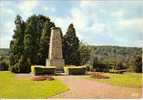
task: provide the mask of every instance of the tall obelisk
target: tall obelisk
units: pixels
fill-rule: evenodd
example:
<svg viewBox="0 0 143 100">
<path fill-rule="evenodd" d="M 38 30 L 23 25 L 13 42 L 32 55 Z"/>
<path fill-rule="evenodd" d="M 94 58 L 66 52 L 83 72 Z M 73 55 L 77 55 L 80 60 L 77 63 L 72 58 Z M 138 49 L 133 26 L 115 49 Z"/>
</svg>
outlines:
<svg viewBox="0 0 143 100">
<path fill-rule="evenodd" d="M 61 29 L 58 27 L 52 27 L 51 30 L 50 44 L 49 49 L 49 57 L 47 61 L 46 60 L 46 64 L 47 68 L 49 66 L 55 66 L 57 70 L 63 70 L 64 64 L 64 62 L 62 50 L 62 41 L 61 34 L 62 36 Z"/>
</svg>

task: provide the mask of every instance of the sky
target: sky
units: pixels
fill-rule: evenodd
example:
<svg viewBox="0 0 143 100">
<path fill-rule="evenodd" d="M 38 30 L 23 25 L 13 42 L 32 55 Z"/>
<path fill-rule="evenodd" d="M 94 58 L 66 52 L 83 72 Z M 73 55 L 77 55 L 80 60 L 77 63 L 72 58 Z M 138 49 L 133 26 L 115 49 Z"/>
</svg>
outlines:
<svg viewBox="0 0 143 100">
<path fill-rule="evenodd" d="M 55 23 L 58 28 L 59 26 L 62 30 L 62 33 L 65 34 L 68 27 L 70 23 L 73 23 L 76 30 L 76 33 L 80 40 L 88 44 L 93 45 L 114 45 L 118 46 L 137 47 L 143 47 L 143 1 L 139 0 L 111 0 L 107 1 L 101 0 L 102 1 L 96 0 L 14 0 L 0 0 L 0 48 L 9 48 L 10 41 L 12 40 L 12 35 L 14 34 L 13 30 L 15 29 L 14 21 L 18 13 L 21 16 L 23 20 L 25 20 L 29 17 L 34 14 L 38 15 L 41 14 L 50 17 L 51 21 Z"/>
</svg>

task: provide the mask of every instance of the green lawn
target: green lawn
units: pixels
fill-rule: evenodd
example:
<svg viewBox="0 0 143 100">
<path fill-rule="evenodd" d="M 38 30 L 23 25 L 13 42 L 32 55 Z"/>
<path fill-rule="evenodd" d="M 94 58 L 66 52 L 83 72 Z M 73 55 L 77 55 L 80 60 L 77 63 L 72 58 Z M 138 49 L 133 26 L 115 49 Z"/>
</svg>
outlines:
<svg viewBox="0 0 143 100">
<path fill-rule="evenodd" d="M 143 80 L 141 72 L 140 74 L 138 73 L 131 73 L 117 74 L 106 73 L 105 75 L 109 76 L 111 78 L 107 79 L 96 79 L 96 81 L 110 84 L 115 85 L 127 87 L 137 88 L 141 88 L 142 86 L 142 78 Z"/>
<path fill-rule="evenodd" d="M 20 77 L 19 79 L 19 77 L 15 77 L 15 74 L 12 73 L 7 71 L 0 71 L 0 98 L 25 98 L 23 99 L 30 98 L 47 98 L 49 97 L 65 91 L 68 90 L 68 87 L 64 85 L 61 81 L 56 79 L 52 81 L 44 80 L 46 81 L 33 81 L 32 82 L 31 77 L 24 78 Z"/>
</svg>

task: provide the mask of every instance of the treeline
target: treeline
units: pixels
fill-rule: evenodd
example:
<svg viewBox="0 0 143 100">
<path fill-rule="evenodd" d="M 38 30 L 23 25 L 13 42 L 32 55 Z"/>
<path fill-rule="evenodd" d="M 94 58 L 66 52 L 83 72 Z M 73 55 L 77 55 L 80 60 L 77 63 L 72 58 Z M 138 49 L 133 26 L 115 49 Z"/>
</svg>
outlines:
<svg viewBox="0 0 143 100">
<path fill-rule="evenodd" d="M 0 48 L 0 56 L 4 56 L 9 54 L 9 49 L 5 48 Z"/>
<path fill-rule="evenodd" d="M 14 34 L 12 39 L 10 43 L 10 47 L 9 56 L 7 57 L 1 57 L 0 60 L 0 67 L 4 66 L 10 70 L 17 73 L 20 72 L 30 72 L 31 65 L 45 65 L 45 61 L 48 57 L 49 49 L 50 36 L 51 32 L 51 28 L 56 26 L 55 23 L 50 20 L 50 18 L 42 15 L 33 15 L 26 20 L 26 21 L 22 20 L 22 16 L 17 15 L 15 21 L 15 25 Z M 63 56 L 65 60 L 65 64 L 68 65 L 87 65 L 92 66 L 92 69 L 96 69 L 98 71 L 102 71 L 105 69 L 127 69 L 130 71 L 141 72 L 142 70 L 142 49 L 140 48 L 117 47 L 111 46 L 91 46 L 87 44 L 81 42 L 76 35 L 76 31 L 73 25 L 74 24 L 70 24 L 64 36 L 62 35 Z"/>
<path fill-rule="evenodd" d="M 138 72 L 142 72 L 142 48 L 128 47 L 109 46 L 89 46 L 93 49 L 92 50 L 90 58 L 90 63 L 93 64 L 93 67 L 100 67 L 96 69 L 99 69 L 101 72 L 102 70 L 103 69 L 107 69 L 106 68 L 110 70 L 111 69 L 119 70 L 126 69 L 127 71 Z M 102 68 L 101 70 L 100 68 L 101 68 Z"/>
</svg>

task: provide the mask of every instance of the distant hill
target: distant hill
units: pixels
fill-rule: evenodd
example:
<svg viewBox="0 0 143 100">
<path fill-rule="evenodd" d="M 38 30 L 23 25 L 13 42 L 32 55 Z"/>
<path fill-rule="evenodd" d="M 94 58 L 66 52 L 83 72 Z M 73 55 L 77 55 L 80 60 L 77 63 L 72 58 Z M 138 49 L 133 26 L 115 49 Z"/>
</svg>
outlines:
<svg viewBox="0 0 143 100">
<path fill-rule="evenodd" d="M 94 48 L 96 54 L 98 55 L 113 56 L 121 55 L 126 56 L 128 55 L 133 56 L 133 55 L 136 56 L 141 56 L 142 54 L 142 48 L 134 47 L 127 47 L 113 46 L 91 46 L 89 47 Z"/>
<path fill-rule="evenodd" d="M 96 56 L 94 57 L 103 58 L 112 58 L 110 57 L 116 58 L 114 57 L 119 58 L 130 58 L 138 56 L 142 56 L 142 48 L 132 47 L 126 47 L 112 46 L 92 46 L 90 45 L 88 46 L 94 50 L 94 52 L 91 52 Z M 9 49 L 5 48 L 0 48 L 0 56 L 4 55 L 8 55 L 9 53 Z"/>
<path fill-rule="evenodd" d="M 111 46 L 90 46 L 88 47 L 92 48 L 91 57 L 89 58 L 95 59 L 95 58 L 99 60 L 100 61 L 108 62 L 112 63 L 123 62 L 121 63 L 131 64 L 133 65 L 135 60 L 137 57 L 141 57 L 142 59 L 142 48 L 134 47 L 127 47 Z"/>
<path fill-rule="evenodd" d="M 9 49 L 5 48 L 0 48 L 0 56 L 5 56 L 9 54 Z"/>
</svg>

